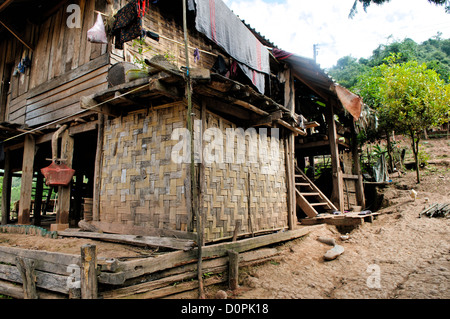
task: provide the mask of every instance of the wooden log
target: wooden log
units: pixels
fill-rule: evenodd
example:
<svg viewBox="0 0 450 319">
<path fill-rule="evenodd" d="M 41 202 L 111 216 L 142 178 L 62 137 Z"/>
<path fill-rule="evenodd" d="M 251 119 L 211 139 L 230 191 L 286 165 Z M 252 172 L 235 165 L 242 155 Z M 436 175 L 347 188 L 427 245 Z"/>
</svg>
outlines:
<svg viewBox="0 0 450 319">
<path fill-rule="evenodd" d="M 239 266 L 239 253 L 236 252 L 232 250 L 228 250 L 229 266 L 228 274 L 229 276 L 228 283 L 229 281 L 229 287 L 231 290 L 235 290 L 238 288 Z"/>
<path fill-rule="evenodd" d="M 18 257 L 16 259 L 16 265 L 20 273 L 22 278 L 24 297 L 24 299 L 39 299 L 36 291 L 36 278 L 34 261 L 29 259 L 25 259 Z"/>
<path fill-rule="evenodd" d="M 35 269 L 50 273 L 55 273 L 61 275 L 70 275 L 67 269 L 69 265 L 75 265 L 80 266 L 80 256 L 78 255 L 65 254 L 53 252 L 34 250 L 30 250 L 11 247 L 0 246 L 0 260 L 2 263 L 15 264 L 15 258 L 17 257 L 35 260 L 34 261 L 35 265 Z"/>
<path fill-rule="evenodd" d="M 82 231 L 91 232 L 101 232 L 101 230 L 97 227 L 88 222 L 87 222 L 84 220 L 80 220 L 78 223 L 78 225 Z M 61 232 L 60 232 L 58 233 L 62 236 L 65 236 L 64 234 L 66 232 L 62 232 L 63 233 L 62 235 L 60 234 Z M 76 236 L 66 236 L 67 237 L 78 237 Z"/>
<path fill-rule="evenodd" d="M 106 234 L 104 233 L 86 232 L 82 232 L 62 231 L 57 233 L 64 237 L 73 237 L 94 239 L 112 242 L 120 243 L 124 243 L 134 245 L 143 246 L 160 247 L 178 250 L 189 250 L 193 248 L 195 243 L 191 240 L 186 240 L 173 238 L 163 237 L 138 236 L 132 235 Z"/>
<path fill-rule="evenodd" d="M 173 285 L 179 285 L 180 282 L 190 280 L 197 277 L 197 265 L 194 264 L 189 265 L 168 270 L 161 273 L 161 279 L 153 280 L 151 281 L 103 292 L 100 296 L 105 299 L 118 299 L 127 298 L 140 299 L 155 298 L 154 290 Z M 265 248 L 254 251 L 239 254 L 239 263 L 243 266 L 248 266 L 261 263 L 274 258 L 281 253 L 275 248 Z M 203 267 L 204 273 L 222 273 L 227 271 L 228 257 L 223 257 L 210 260 L 204 262 Z M 171 292 L 169 288 L 166 293 L 172 294 L 177 292 Z M 226 276 L 222 276 L 224 281 L 226 280 Z M 197 289 L 195 287 L 191 289 Z"/>
<path fill-rule="evenodd" d="M 96 270 L 97 268 L 97 247 L 94 245 L 89 244 L 81 246 L 81 299 L 97 299 L 98 293 L 98 286 Z"/>
<path fill-rule="evenodd" d="M 35 271 L 36 281 L 36 287 L 42 288 L 48 290 L 65 294 L 69 294 L 69 290 L 67 286 L 67 276 L 63 276 L 55 274 L 39 271 Z M 16 266 L 12 266 L 0 264 L 0 279 L 18 283 L 22 284 L 23 282 L 20 272 Z"/>
<path fill-rule="evenodd" d="M 144 259 L 122 262 L 120 266 L 125 274 L 126 279 L 135 278 L 143 275 L 192 263 L 197 262 L 197 248 L 187 252 L 181 251 L 168 253 L 151 259 Z M 222 257 L 227 255 L 227 251 L 231 249 L 239 253 L 281 242 L 287 241 L 302 237 L 310 232 L 306 227 L 295 230 L 281 232 L 274 234 L 261 236 L 242 240 L 235 242 L 217 244 L 203 247 L 203 258 L 208 259 Z"/>
<path fill-rule="evenodd" d="M 0 295 L 10 296 L 11 297 L 17 299 L 22 299 L 24 298 L 23 289 L 17 285 L 8 281 L 0 280 Z M 63 294 L 55 293 L 44 291 L 37 289 L 38 300 L 39 299 L 66 299 L 66 298 Z"/>
</svg>

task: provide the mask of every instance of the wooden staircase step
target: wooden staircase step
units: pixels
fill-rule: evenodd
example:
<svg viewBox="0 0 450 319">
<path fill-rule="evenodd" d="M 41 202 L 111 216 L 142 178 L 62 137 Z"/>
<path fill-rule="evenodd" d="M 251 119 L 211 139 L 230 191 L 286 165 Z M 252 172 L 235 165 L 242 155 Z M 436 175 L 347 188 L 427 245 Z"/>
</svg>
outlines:
<svg viewBox="0 0 450 319">
<path fill-rule="evenodd" d="M 312 192 L 310 193 L 301 193 L 301 195 L 306 196 L 320 196 L 320 193 L 316 193 Z"/>
<path fill-rule="evenodd" d="M 311 206 L 328 206 L 328 203 L 323 202 L 321 203 L 310 203 Z"/>
<path fill-rule="evenodd" d="M 310 184 L 308 183 L 295 183 L 295 186 L 310 186 Z"/>
</svg>

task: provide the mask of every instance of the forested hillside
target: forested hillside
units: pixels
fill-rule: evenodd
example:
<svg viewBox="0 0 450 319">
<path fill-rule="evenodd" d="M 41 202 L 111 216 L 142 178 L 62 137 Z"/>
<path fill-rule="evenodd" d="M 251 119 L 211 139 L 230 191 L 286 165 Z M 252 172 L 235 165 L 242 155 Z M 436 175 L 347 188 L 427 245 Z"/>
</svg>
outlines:
<svg viewBox="0 0 450 319">
<path fill-rule="evenodd" d="M 339 59 L 336 65 L 328 70 L 328 73 L 340 84 L 350 89 L 357 83 L 357 77 L 368 71 L 373 67 L 383 64 L 385 58 L 389 57 L 392 53 L 401 54 L 401 58 L 397 62 L 401 63 L 414 60 L 420 63 L 426 63 L 427 67 L 436 71 L 446 83 L 450 83 L 450 39 L 441 39 L 440 34 L 421 43 L 417 43 L 411 39 L 407 38 L 402 41 L 396 41 L 386 45 L 379 45 L 373 52 L 372 56 L 367 59 L 363 58 L 358 59 L 351 56 L 346 56 Z"/>
</svg>

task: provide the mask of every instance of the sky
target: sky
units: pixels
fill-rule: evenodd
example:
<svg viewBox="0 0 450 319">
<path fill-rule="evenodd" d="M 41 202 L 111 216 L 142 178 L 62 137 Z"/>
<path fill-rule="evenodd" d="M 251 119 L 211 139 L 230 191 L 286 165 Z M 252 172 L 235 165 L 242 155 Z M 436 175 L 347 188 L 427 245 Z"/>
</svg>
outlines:
<svg viewBox="0 0 450 319">
<path fill-rule="evenodd" d="M 329 68 L 335 65 L 339 58 L 350 55 L 356 58 L 368 58 L 379 45 L 410 38 L 419 43 L 437 35 L 438 31 L 442 33 L 441 38 L 445 39 L 450 38 L 450 14 L 445 13 L 445 8 L 430 3 L 426 0 L 393 0 L 380 6 L 373 4 L 367 8 L 367 12 L 362 8 L 362 4 L 358 3 L 357 12 L 353 19 L 347 18 L 355 0 L 223 0 L 235 14 L 281 49 L 306 57 L 313 58 L 314 54 L 313 48 L 314 44 L 318 44 L 317 63 L 323 68 Z"/>
</svg>

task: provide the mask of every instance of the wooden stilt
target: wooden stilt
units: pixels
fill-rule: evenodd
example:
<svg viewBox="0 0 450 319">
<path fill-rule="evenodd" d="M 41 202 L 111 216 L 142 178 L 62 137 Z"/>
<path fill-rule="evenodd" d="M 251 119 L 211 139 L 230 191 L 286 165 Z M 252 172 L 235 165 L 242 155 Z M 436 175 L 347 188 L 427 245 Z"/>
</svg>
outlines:
<svg viewBox="0 0 450 319">
<path fill-rule="evenodd" d="M 295 219 L 296 211 L 296 205 L 295 182 L 294 154 L 294 148 L 295 138 L 294 134 L 290 132 L 285 139 L 285 145 L 286 167 L 286 175 L 288 195 L 288 224 L 289 230 L 294 230 L 296 223 Z"/>
<path fill-rule="evenodd" d="M 336 124 L 334 119 L 334 115 L 333 104 L 327 105 L 328 111 L 326 114 L 326 117 L 328 129 L 328 133 L 330 144 L 332 171 L 333 190 L 332 193 L 331 200 L 340 211 L 344 212 L 344 203 L 343 180 L 343 174 L 340 163 L 338 146 L 337 139 Z"/>
<path fill-rule="evenodd" d="M 58 197 L 56 219 L 56 225 L 52 225 L 52 230 L 62 230 L 69 227 L 70 196 L 71 190 L 70 182 L 68 186 L 58 186 Z M 74 139 L 69 134 L 69 130 L 65 130 L 62 137 L 61 148 L 61 158 L 65 160 L 65 165 L 72 168 L 73 155 L 74 143 Z"/>
<path fill-rule="evenodd" d="M 34 220 L 33 223 L 35 226 L 39 226 L 41 222 L 41 213 L 42 205 L 43 185 L 43 175 L 40 173 L 38 173 L 36 181 L 34 208 L 33 213 Z"/>
<path fill-rule="evenodd" d="M 363 182 L 362 174 L 360 164 L 359 154 L 358 147 L 357 138 L 355 130 L 354 123 L 353 123 L 351 128 L 352 132 L 352 146 L 353 168 L 353 174 L 358 176 L 358 179 L 355 184 L 356 184 L 356 197 L 358 205 L 363 210 L 365 209 L 365 198 Z"/>
<path fill-rule="evenodd" d="M 25 225 L 30 224 L 30 219 L 31 197 L 33 174 L 34 170 L 33 170 L 35 150 L 35 141 L 33 136 L 29 134 L 25 135 L 22 168 L 21 190 L 20 193 L 20 203 L 18 215 L 18 224 Z"/>
<path fill-rule="evenodd" d="M 98 125 L 97 146 L 94 173 L 94 179 L 93 202 L 93 221 L 100 221 L 100 207 L 99 202 L 100 198 L 99 198 L 101 183 L 101 172 L 102 162 L 103 140 L 105 117 L 103 114 L 99 113 L 98 116 Z"/>
<path fill-rule="evenodd" d="M 4 172 L 2 191 L 2 204 L 1 206 L 2 210 L 2 214 L 1 225 L 5 225 L 9 222 L 10 218 L 10 209 L 11 191 L 12 173 L 11 168 L 11 164 L 10 151 L 6 149 L 5 153 Z"/>
</svg>

